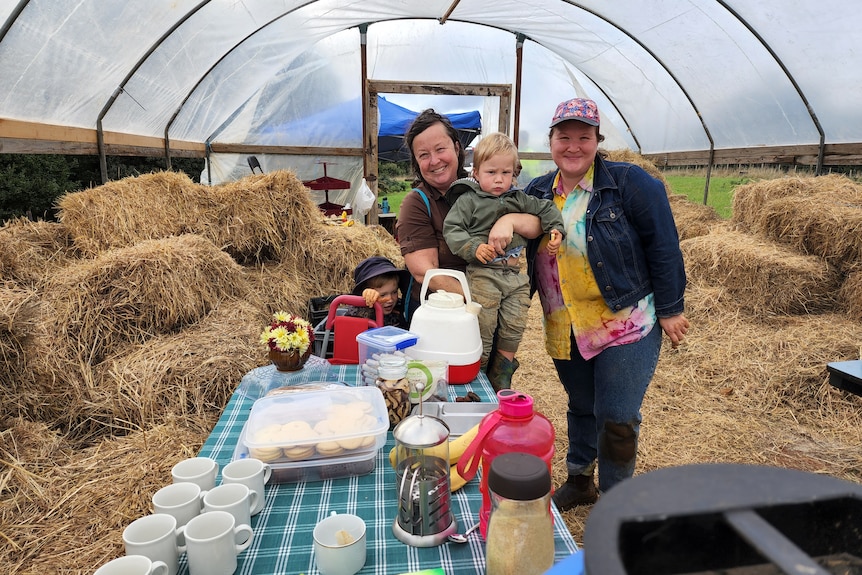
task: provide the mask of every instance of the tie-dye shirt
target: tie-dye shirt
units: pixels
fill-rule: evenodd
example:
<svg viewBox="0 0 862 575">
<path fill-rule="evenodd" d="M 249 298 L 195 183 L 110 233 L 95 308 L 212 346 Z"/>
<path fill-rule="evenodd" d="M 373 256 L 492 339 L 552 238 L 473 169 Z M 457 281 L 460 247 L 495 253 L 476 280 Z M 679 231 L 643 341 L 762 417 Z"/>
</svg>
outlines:
<svg viewBox="0 0 862 575">
<path fill-rule="evenodd" d="M 571 357 L 570 334 L 574 332 L 576 343 L 583 359 L 591 359 L 608 347 L 635 342 L 648 334 L 656 322 L 653 293 L 648 295 L 631 307 L 615 312 L 610 309 L 602 296 L 587 257 L 586 234 L 586 210 L 593 188 L 594 171 L 592 167 L 571 193 L 567 193 L 558 174 L 554 183 L 554 202 L 561 211 L 568 233 L 556 256 L 549 255 L 545 249 L 548 239 L 544 238 L 535 259 L 535 268 L 538 288 L 543 307 L 546 350 L 553 359 L 567 359 Z"/>
</svg>

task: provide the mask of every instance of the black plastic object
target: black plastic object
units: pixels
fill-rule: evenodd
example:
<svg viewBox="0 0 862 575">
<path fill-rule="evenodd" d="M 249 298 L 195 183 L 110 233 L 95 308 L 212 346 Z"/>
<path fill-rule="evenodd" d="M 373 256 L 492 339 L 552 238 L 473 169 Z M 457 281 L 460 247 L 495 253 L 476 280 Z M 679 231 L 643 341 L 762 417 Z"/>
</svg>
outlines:
<svg viewBox="0 0 862 575">
<path fill-rule="evenodd" d="M 862 485 L 801 471 L 763 466 L 728 464 L 697 464 L 663 469 L 643 474 L 621 483 L 601 496 L 588 518 L 584 534 L 585 571 L 587 575 L 712 575 L 833 574 L 862 574 Z"/>
<path fill-rule="evenodd" d="M 862 360 L 850 360 L 852 361 L 833 362 L 827 364 L 827 370 L 829 373 L 829 384 L 835 387 L 862 396 Z"/>
<path fill-rule="evenodd" d="M 498 495 L 507 499 L 526 501 L 538 499 L 547 495 L 551 489 L 551 477 L 546 463 L 540 458 L 531 454 L 519 452 L 512 452 L 499 455 L 491 463 L 488 479 L 488 486 L 491 491 Z"/>
</svg>

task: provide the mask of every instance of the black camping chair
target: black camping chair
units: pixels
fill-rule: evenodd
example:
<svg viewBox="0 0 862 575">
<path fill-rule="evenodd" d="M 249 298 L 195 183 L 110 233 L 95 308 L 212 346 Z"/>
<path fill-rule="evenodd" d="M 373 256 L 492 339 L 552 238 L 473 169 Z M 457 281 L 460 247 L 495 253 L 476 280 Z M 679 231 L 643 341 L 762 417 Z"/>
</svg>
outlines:
<svg viewBox="0 0 862 575">
<path fill-rule="evenodd" d="M 254 156 L 249 156 L 247 159 L 248 164 L 252 172 L 255 173 L 255 168 L 257 168 L 262 175 L 264 173 L 260 164 L 259 160 Z"/>
</svg>

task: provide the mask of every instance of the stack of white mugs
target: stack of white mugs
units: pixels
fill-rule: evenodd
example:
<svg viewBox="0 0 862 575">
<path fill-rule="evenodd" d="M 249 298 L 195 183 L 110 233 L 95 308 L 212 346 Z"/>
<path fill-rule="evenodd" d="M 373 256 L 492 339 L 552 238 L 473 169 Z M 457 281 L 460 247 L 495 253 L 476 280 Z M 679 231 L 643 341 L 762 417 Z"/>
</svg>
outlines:
<svg viewBox="0 0 862 575">
<path fill-rule="evenodd" d="M 126 555 L 108 562 L 96 571 L 96 575 L 178 575 L 180 556 L 186 552 L 189 574 L 194 575 L 232 575 L 237 567 L 237 555 L 249 547 L 253 538 L 251 518 L 263 509 L 265 500 L 264 487 L 271 477 L 271 466 L 259 460 L 248 458 L 233 461 L 223 468 L 221 485 L 215 486 L 219 465 L 215 460 L 204 456 L 182 460 L 172 468 L 172 483 L 158 490 L 152 497 L 153 514 L 136 519 L 124 529 L 123 534 Z"/>
</svg>

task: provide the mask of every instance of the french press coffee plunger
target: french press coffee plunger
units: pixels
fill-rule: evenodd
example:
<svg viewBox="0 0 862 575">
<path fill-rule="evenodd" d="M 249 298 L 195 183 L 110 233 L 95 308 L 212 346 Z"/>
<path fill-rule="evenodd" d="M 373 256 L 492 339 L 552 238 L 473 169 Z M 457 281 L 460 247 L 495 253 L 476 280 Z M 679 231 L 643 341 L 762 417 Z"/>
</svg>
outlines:
<svg viewBox="0 0 862 575">
<path fill-rule="evenodd" d="M 456 533 L 457 526 L 451 506 L 448 441 L 450 430 L 443 421 L 435 417 L 423 415 L 420 401 L 419 413 L 403 419 L 393 430 L 396 446 L 396 485 L 398 492 L 398 511 L 393 526 L 393 533 L 398 540 L 415 547 L 433 547 L 445 542 L 449 535 Z M 420 398 L 422 389 L 418 389 Z"/>
</svg>

